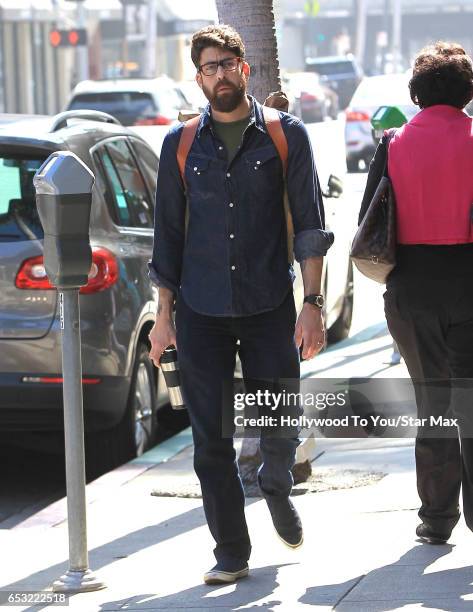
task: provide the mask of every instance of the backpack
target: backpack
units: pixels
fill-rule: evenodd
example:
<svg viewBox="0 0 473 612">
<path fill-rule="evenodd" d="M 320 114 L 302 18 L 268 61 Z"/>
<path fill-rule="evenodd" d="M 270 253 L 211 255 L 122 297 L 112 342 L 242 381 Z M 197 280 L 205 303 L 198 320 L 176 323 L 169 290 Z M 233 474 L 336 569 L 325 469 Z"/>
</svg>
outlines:
<svg viewBox="0 0 473 612">
<path fill-rule="evenodd" d="M 286 176 L 288 153 L 288 146 L 286 137 L 282 128 L 281 123 L 277 109 L 266 105 L 272 101 L 271 96 L 267 98 L 263 107 L 263 115 L 268 132 L 277 150 L 283 166 L 284 179 Z M 184 119 L 185 124 L 181 134 L 177 150 L 177 160 L 180 174 L 185 187 L 185 167 L 186 161 L 194 140 L 200 120 L 201 115 L 194 116 L 186 120 L 186 116 L 181 116 L 180 119 Z M 287 231 L 288 261 L 292 266 L 294 260 L 293 248 L 294 234 L 293 223 L 286 186 L 283 199 Z M 186 231 L 187 233 L 188 215 L 188 205 L 186 205 Z"/>
</svg>

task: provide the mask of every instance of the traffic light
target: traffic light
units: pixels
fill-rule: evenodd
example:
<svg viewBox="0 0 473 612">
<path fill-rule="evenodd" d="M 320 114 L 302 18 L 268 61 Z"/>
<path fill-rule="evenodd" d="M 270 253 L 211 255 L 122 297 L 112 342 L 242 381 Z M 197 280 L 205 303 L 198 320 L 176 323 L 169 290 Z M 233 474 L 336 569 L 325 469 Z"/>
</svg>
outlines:
<svg viewBox="0 0 473 612">
<path fill-rule="evenodd" d="M 87 45 L 87 31 L 83 28 L 78 28 L 80 29 L 64 30 L 55 29 L 49 32 L 49 39 L 50 43 L 54 48 L 61 47 L 75 47 Z"/>
</svg>

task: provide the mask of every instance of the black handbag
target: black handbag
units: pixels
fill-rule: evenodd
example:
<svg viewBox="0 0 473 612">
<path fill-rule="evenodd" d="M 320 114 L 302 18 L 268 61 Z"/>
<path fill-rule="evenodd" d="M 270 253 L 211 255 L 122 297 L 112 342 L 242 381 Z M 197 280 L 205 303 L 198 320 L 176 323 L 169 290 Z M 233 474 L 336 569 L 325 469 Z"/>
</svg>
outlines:
<svg viewBox="0 0 473 612">
<path fill-rule="evenodd" d="M 386 144 L 386 157 L 383 175 L 363 219 L 358 228 L 353 241 L 350 254 L 352 261 L 360 272 L 367 277 L 380 283 L 385 284 L 388 276 L 396 264 L 396 247 L 397 243 L 396 222 L 396 204 L 392 184 L 387 172 L 389 142 L 396 131 L 390 131 Z"/>
</svg>

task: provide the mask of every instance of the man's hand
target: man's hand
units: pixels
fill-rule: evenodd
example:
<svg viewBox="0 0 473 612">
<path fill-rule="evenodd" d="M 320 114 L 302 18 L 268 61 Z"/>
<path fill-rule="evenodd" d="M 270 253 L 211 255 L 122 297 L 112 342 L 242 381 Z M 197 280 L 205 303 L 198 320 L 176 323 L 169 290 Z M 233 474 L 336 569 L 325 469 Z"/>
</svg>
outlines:
<svg viewBox="0 0 473 612">
<path fill-rule="evenodd" d="M 312 359 L 317 354 L 321 351 L 325 344 L 325 329 L 323 317 L 321 309 L 305 302 L 297 320 L 295 331 L 295 341 L 298 348 L 302 345 L 303 349 L 302 357 L 306 360 Z"/>
<path fill-rule="evenodd" d="M 159 361 L 165 349 L 170 345 L 176 346 L 176 331 L 172 320 L 166 320 L 160 317 L 157 317 L 154 325 L 150 332 L 149 337 L 151 344 L 151 349 L 149 355 L 150 358 L 156 367 L 160 367 Z"/>
<path fill-rule="evenodd" d="M 173 320 L 173 311 L 174 297 L 172 292 L 168 289 L 164 287 L 160 287 L 159 292 L 159 301 L 156 316 L 155 323 L 149 335 L 149 339 L 151 343 L 151 349 L 149 356 L 156 367 L 161 367 L 159 362 L 163 352 L 169 345 L 175 345 L 177 350 L 176 336 L 176 332 Z"/>
</svg>

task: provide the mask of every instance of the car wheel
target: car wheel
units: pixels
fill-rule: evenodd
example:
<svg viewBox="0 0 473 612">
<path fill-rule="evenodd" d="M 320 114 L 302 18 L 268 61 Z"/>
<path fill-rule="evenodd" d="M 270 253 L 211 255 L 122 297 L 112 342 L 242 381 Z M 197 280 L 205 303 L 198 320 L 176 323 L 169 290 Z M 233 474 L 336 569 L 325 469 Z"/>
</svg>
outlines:
<svg viewBox="0 0 473 612">
<path fill-rule="evenodd" d="M 340 341 L 346 338 L 349 334 L 352 319 L 353 307 L 353 266 L 350 261 L 343 303 L 340 315 L 339 316 L 327 332 L 328 342 L 333 343 Z"/>
<path fill-rule="evenodd" d="M 137 349 L 132 374 L 126 411 L 121 421 L 113 428 L 105 431 L 88 434 L 86 441 L 87 467 L 88 477 L 95 477 L 142 454 L 153 445 L 156 435 L 157 424 L 156 415 L 156 388 L 154 368 L 149 358 L 149 349 L 145 343 L 139 342 Z"/>
<path fill-rule="evenodd" d="M 359 172 L 359 160 L 360 159 L 351 157 L 346 159 L 347 168 L 348 172 L 354 173 L 355 172 Z"/>
</svg>

